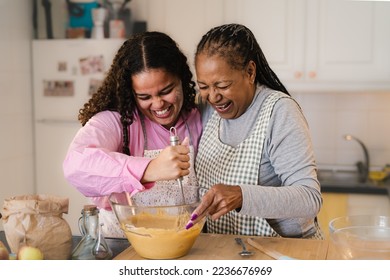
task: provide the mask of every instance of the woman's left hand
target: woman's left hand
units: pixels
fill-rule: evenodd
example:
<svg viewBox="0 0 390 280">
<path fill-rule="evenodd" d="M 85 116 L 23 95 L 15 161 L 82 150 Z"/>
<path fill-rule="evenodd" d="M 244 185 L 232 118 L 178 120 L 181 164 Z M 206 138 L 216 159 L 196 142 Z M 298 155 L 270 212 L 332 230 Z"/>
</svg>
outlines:
<svg viewBox="0 0 390 280">
<path fill-rule="evenodd" d="M 191 216 L 191 220 L 187 224 L 186 228 L 189 229 L 196 223 L 206 215 L 210 215 L 211 219 L 215 220 L 219 218 L 223 215 L 234 209 L 236 209 L 242 206 L 242 194 L 240 186 L 236 186 L 221 184 L 217 184 L 212 186 L 202 198 L 200 205 L 194 210 Z"/>
</svg>

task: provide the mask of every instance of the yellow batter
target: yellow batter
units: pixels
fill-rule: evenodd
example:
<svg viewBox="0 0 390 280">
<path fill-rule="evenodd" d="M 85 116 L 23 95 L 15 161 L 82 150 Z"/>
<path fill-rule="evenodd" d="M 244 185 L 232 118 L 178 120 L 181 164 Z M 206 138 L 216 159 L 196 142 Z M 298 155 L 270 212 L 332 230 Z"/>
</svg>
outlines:
<svg viewBox="0 0 390 280">
<path fill-rule="evenodd" d="M 196 224 L 191 228 L 187 230 L 185 229 L 185 225 L 189 218 L 189 213 L 177 216 L 171 216 L 164 213 L 158 213 L 153 215 L 148 213 L 141 213 L 131 217 L 129 223 L 121 224 L 129 241 L 137 253 L 142 257 L 152 259 L 171 259 L 180 257 L 186 255 L 192 247 L 202 228 L 203 223 Z"/>
</svg>

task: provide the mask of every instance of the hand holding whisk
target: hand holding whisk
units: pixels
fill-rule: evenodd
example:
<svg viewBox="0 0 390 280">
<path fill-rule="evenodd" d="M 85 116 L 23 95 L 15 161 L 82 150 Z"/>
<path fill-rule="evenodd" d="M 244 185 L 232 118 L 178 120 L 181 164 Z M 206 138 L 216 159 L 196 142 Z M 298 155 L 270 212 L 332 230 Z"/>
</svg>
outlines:
<svg viewBox="0 0 390 280">
<path fill-rule="evenodd" d="M 170 130 L 170 144 L 171 146 L 175 146 L 179 145 L 179 137 L 177 136 L 176 129 L 175 127 L 171 127 Z M 177 179 L 178 184 L 181 192 L 182 198 L 182 203 L 184 204 L 186 203 L 184 194 L 182 182 L 182 178 L 181 177 Z"/>
</svg>

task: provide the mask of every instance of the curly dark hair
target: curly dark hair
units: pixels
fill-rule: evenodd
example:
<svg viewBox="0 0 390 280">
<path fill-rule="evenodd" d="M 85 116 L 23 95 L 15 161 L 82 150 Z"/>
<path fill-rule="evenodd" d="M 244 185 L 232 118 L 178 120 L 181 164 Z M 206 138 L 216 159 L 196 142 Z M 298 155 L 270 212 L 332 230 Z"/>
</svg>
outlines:
<svg viewBox="0 0 390 280">
<path fill-rule="evenodd" d="M 229 65 L 234 69 L 240 70 L 245 68 L 249 61 L 254 61 L 256 65 L 256 82 L 267 86 L 275 90 L 278 90 L 290 95 L 285 87 L 270 67 L 253 33 L 246 26 L 239 24 L 225 24 L 213 28 L 203 36 L 197 46 L 195 57 L 201 53 L 203 53 L 209 56 L 218 55 L 226 60 Z"/>
<path fill-rule="evenodd" d="M 119 49 L 107 74 L 102 84 L 89 100 L 79 111 L 78 119 L 83 126 L 87 123 L 89 119 L 99 112 L 108 110 L 119 112 L 121 116 L 121 121 L 123 128 L 123 153 L 130 154 L 128 147 L 129 142 L 128 127 L 133 121 L 133 115 L 137 108 L 131 79 L 132 75 L 138 74 L 147 69 L 162 69 L 180 78 L 182 85 L 184 98 L 181 113 L 190 111 L 196 107 L 195 102 L 196 91 L 192 73 L 187 62 L 187 58 L 179 48 L 176 42 L 169 35 L 159 32 L 151 31 L 133 35 L 132 37 L 125 41 Z"/>
</svg>

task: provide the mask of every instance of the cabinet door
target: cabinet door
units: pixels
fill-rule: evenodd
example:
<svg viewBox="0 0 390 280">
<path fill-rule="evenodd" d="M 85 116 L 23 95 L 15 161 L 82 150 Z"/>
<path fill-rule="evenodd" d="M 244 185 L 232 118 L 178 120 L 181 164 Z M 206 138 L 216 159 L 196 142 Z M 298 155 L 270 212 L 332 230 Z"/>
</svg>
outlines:
<svg viewBox="0 0 390 280">
<path fill-rule="evenodd" d="M 199 42 L 203 34 L 207 32 L 210 28 L 221 24 L 223 17 L 223 0 L 215 0 L 211 1 L 203 0 L 199 0 L 195 1 L 191 0 L 161 0 L 157 1 L 149 0 L 148 11 L 148 29 L 161 31 L 170 35 L 179 45 L 181 49 L 187 57 L 191 68 L 193 69 L 193 59 L 197 43 Z"/>
<path fill-rule="evenodd" d="M 389 19 L 390 13 L 390 3 L 385 3 L 358 1 L 318 0 L 316 1 L 307 1 L 307 24 L 306 28 L 307 36 L 306 73 L 308 81 L 324 82 L 330 83 L 336 82 L 365 84 L 370 83 L 390 83 L 390 23 Z"/>
<path fill-rule="evenodd" d="M 390 22 L 388 18 L 390 14 L 390 3 L 355 1 L 325 0 L 235 0 L 228 0 L 224 2 L 225 8 L 225 22 L 237 22 L 245 24 L 252 30 L 259 42 L 271 67 L 290 90 L 347 89 L 365 89 L 388 88 L 390 84 Z"/>
<path fill-rule="evenodd" d="M 225 22 L 237 22 L 245 25 L 253 32 L 263 51 L 267 60 L 271 67 L 282 81 L 291 81 L 303 79 L 304 72 L 304 48 L 305 14 L 305 1 L 301 0 L 228 0 L 224 2 L 225 8 Z"/>
</svg>

